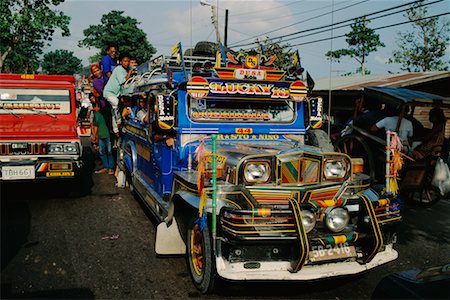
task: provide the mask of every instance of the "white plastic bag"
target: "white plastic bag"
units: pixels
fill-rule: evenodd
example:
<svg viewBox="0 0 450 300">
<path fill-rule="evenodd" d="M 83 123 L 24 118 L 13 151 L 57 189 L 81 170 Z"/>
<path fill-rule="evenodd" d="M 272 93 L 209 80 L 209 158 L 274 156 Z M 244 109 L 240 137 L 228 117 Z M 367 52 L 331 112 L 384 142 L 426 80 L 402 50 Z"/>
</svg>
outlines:
<svg viewBox="0 0 450 300">
<path fill-rule="evenodd" d="M 438 158 L 435 169 L 433 177 L 431 184 L 439 189 L 441 195 L 443 196 L 449 192 L 450 192 L 450 171 L 448 165 L 440 158 Z"/>
</svg>

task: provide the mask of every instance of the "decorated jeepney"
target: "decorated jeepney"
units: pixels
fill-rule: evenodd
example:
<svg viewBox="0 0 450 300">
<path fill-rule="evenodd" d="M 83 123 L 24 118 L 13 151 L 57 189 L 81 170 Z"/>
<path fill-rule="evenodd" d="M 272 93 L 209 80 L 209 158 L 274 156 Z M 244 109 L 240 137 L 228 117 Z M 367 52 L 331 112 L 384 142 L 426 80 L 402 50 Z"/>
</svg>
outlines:
<svg viewBox="0 0 450 300">
<path fill-rule="evenodd" d="M 193 283 L 203 293 L 211 291 L 217 278 L 236 280 L 310 280 L 359 273 L 396 259 L 398 254 L 393 248 L 396 224 L 401 220 L 399 207 L 394 196 L 388 193 L 381 194 L 370 188 L 370 177 L 361 173 L 362 161 L 353 161 L 347 154 L 334 152 L 325 132 L 319 129 L 321 122 L 321 98 L 308 98 L 308 88 L 302 80 L 284 81 L 285 72 L 272 67 L 274 57 L 266 57 L 260 54 L 227 54 L 227 60 L 216 62 L 214 70 L 188 71 L 194 63 L 212 58 L 186 57 L 181 60 L 182 68 L 172 58 L 160 57 L 148 63 L 147 71 L 126 83 L 124 97 L 130 98 L 132 103 L 148 102 L 147 119 L 129 117 L 123 124 L 123 134 L 119 154 L 119 165 L 131 190 L 144 200 L 158 220 L 155 251 L 159 254 L 185 254 Z"/>
</svg>

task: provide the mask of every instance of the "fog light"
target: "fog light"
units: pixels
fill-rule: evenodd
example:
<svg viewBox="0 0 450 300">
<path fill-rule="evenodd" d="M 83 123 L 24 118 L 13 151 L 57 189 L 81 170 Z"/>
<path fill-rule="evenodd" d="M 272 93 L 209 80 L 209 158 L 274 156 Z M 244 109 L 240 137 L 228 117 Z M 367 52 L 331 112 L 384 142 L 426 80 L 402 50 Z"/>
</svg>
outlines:
<svg viewBox="0 0 450 300">
<path fill-rule="evenodd" d="M 330 207 L 326 209 L 325 214 L 325 224 L 328 229 L 333 232 L 339 232 L 345 229 L 346 225 L 347 226 L 350 219 L 349 213 L 346 209 L 339 207 Z"/>
<path fill-rule="evenodd" d="M 302 210 L 302 222 L 305 229 L 306 233 L 308 233 L 315 227 L 316 221 L 315 214 L 308 210 Z"/>
</svg>

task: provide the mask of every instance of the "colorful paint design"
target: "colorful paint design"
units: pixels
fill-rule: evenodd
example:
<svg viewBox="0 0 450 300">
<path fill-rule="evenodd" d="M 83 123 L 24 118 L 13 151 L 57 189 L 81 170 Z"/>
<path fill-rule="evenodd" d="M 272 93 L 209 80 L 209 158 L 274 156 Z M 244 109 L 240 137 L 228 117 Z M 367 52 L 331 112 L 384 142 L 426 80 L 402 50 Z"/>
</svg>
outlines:
<svg viewBox="0 0 450 300">
<path fill-rule="evenodd" d="M 282 183 L 314 183 L 319 181 L 319 162 L 307 159 L 298 160 L 282 163 L 281 169 L 282 171 Z"/>
<path fill-rule="evenodd" d="M 306 86 L 300 81 L 296 81 L 292 83 L 281 81 L 275 81 L 268 83 L 266 81 L 250 80 L 233 80 L 235 81 L 211 78 L 206 78 L 195 76 L 188 82 L 187 89 L 188 93 L 191 97 L 196 99 L 207 98 L 215 98 L 217 99 L 225 97 L 230 100 L 236 99 L 275 100 L 284 100 L 291 99 L 298 102 L 303 100 L 307 93 Z M 281 74 L 271 73 L 274 76 L 278 76 Z"/>
</svg>

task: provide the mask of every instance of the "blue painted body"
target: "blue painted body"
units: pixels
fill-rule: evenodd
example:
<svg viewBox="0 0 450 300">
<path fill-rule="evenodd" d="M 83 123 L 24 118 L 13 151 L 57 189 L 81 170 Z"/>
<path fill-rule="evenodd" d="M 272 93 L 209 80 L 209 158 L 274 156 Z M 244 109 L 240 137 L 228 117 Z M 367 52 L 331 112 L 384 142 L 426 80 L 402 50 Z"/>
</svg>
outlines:
<svg viewBox="0 0 450 300">
<path fill-rule="evenodd" d="M 146 132 L 145 138 L 128 130 L 124 130 L 121 144 L 124 149 L 128 144 L 132 151 L 127 152 L 123 159 L 125 165 L 129 171 L 141 177 L 161 197 L 172 192 L 172 183 L 175 171 L 187 170 L 189 154 L 194 159 L 194 154 L 199 142 L 200 136 L 207 136 L 218 133 L 220 141 L 220 136 L 226 136 L 228 141 L 232 143 L 246 142 L 254 140 L 259 141 L 279 143 L 284 141 L 292 143 L 292 136 L 301 136 L 305 135 L 304 112 L 303 102 L 294 103 L 294 118 L 290 123 L 248 122 L 197 122 L 190 119 L 188 111 L 188 94 L 186 90 L 179 89 L 176 95 L 177 104 L 176 109 L 176 124 L 174 128 L 176 131 L 175 144 L 174 148 L 169 148 L 164 141 L 155 142 L 147 135 L 151 135 L 149 125 L 136 121 L 127 121 L 127 123 Z M 173 73 L 173 86 L 177 87 L 185 80 L 182 72 Z M 251 128 L 253 134 L 245 135 L 236 135 L 236 128 Z M 132 166 L 133 159 L 129 156 L 131 152 L 136 153 L 135 166 Z M 222 101 L 234 101 L 231 99 L 225 99 Z M 189 140 L 182 145 L 183 140 Z"/>
</svg>

